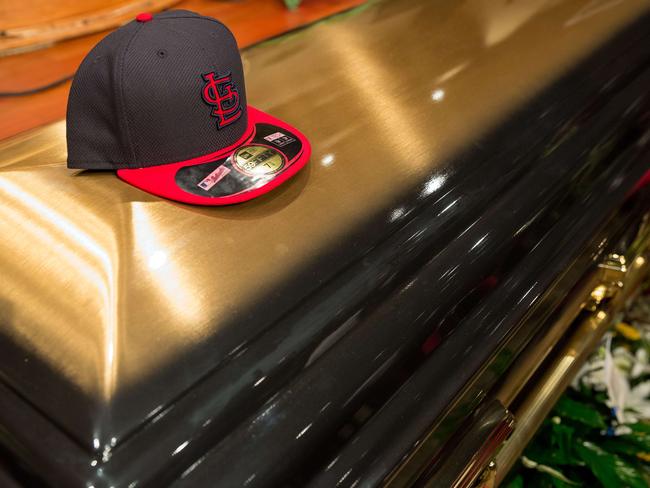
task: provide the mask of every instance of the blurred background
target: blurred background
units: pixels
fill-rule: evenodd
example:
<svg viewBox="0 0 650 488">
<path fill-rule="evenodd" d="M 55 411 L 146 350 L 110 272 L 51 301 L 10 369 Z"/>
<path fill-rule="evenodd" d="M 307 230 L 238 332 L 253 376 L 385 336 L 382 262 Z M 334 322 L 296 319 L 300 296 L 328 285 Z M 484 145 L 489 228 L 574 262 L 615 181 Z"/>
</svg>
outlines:
<svg viewBox="0 0 650 488">
<path fill-rule="evenodd" d="M 3 0 L 0 4 L 0 112 L 3 116 L 0 120 L 0 140 L 32 128 L 64 118 L 70 80 L 84 56 L 105 35 L 119 26 L 130 21 L 140 12 L 156 12 L 167 9 L 186 9 L 217 18 L 225 23 L 234 33 L 240 48 L 281 35 L 291 30 L 305 26 L 362 4 L 363 0 L 91 0 L 81 2 L 75 0 Z"/>
</svg>

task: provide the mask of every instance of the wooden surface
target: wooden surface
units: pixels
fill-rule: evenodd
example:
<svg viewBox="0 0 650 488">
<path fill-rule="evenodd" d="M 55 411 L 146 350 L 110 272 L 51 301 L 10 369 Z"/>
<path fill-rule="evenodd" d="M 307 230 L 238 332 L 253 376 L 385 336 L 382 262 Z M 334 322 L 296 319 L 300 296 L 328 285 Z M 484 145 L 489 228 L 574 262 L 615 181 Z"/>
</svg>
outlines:
<svg viewBox="0 0 650 488">
<path fill-rule="evenodd" d="M 173 7 L 179 0 L 108 0 L 93 0 L 94 5 L 82 4 L 68 0 L 60 0 L 56 2 L 49 0 L 5 0 L 5 6 L 0 8 L 0 57 L 48 47 L 58 42 L 116 28 L 129 21 L 142 11 L 153 13 Z M 33 12 L 24 12 L 25 6 L 34 8 Z"/>
<path fill-rule="evenodd" d="M 213 0 L 182 0 L 175 8 L 187 9 L 217 18 L 225 23 L 235 33 L 240 49 L 361 4 L 365 0 L 304 0 L 299 8 L 293 11 L 288 11 L 281 0 L 247 0 L 235 1 Z M 23 54 L 0 58 L 0 92 L 26 90 L 47 84 L 68 75 L 73 74 L 87 52 L 106 35 L 108 31 L 62 42 L 50 48 Z M 20 132 L 64 118 L 70 81 L 49 90 L 28 96 L 0 98 L 0 140 Z"/>
<path fill-rule="evenodd" d="M 48 23 L 59 21 L 82 14 L 88 15 L 94 12 L 108 8 L 115 8 L 136 0 L 86 0 L 82 2 L 75 0 L 3 0 L 0 4 L 0 30 L 8 30 L 30 26 L 36 26 Z"/>
</svg>

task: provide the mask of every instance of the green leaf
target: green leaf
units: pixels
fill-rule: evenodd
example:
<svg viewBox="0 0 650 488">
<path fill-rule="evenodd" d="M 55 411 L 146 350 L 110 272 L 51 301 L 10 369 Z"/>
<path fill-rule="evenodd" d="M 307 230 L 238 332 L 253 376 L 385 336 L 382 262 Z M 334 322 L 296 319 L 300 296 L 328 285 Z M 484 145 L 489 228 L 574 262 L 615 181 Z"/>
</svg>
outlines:
<svg viewBox="0 0 650 488">
<path fill-rule="evenodd" d="M 636 446 L 636 452 L 650 452 L 650 436 L 645 435 L 632 433 L 634 434 L 624 435 L 618 437 L 620 440 L 632 445 Z"/>
<path fill-rule="evenodd" d="M 543 473 L 535 472 L 525 478 L 525 482 L 524 484 L 525 488 L 552 488 L 552 484 L 549 480 L 549 476 Z"/>
<path fill-rule="evenodd" d="M 639 422 L 632 424 L 626 424 L 633 432 L 616 437 L 619 441 L 623 442 L 636 448 L 636 452 L 650 452 L 650 425 L 645 422 Z"/>
<path fill-rule="evenodd" d="M 608 487 L 647 488 L 647 485 L 642 476 L 636 469 L 616 455 L 607 452 L 590 442 L 585 441 L 576 445 L 577 452 L 603 486 Z"/>
<path fill-rule="evenodd" d="M 591 405 L 575 401 L 564 395 L 563 395 L 554 408 L 558 415 L 588 426 L 592 428 L 605 429 L 606 425 L 602 415 Z"/>
<path fill-rule="evenodd" d="M 505 484 L 504 483 L 503 488 L 524 488 L 524 483 L 523 476 L 520 474 L 515 477 Z"/>
<path fill-rule="evenodd" d="M 625 424 L 635 433 L 640 433 L 645 434 L 650 436 L 650 423 L 642 421 L 639 422 L 631 424 Z"/>
<path fill-rule="evenodd" d="M 613 438 L 608 438 L 603 440 L 599 442 L 600 447 L 604 450 L 611 453 L 625 455 L 634 457 L 639 452 L 639 448 L 636 444 L 629 441 L 620 437 Z"/>
<path fill-rule="evenodd" d="M 295 10 L 300 4 L 302 0 L 284 0 L 285 6 L 290 10 Z"/>
<path fill-rule="evenodd" d="M 539 464 L 548 465 L 552 465 L 556 463 L 556 457 L 553 448 L 548 445 L 544 445 L 539 442 L 534 441 L 526 447 L 525 452 L 525 456 Z"/>
<path fill-rule="evenodd" d="M 575 429 L 568 425 L 552 423 L 551 426 L 551 441 L 553 448 L 551 452 L 554 462 L 560 464 L 574 464 L 579 461 L 573 453 L 574 439 L 574 435 Z"/>
<path fill-rule="evenodd" d="M 594 400 L 598 403 L 605 405 L 609 398 L 607 394 L 603 392 L 597 392 L 594 396 Z"/>
<path fill-rule="evenodd" d="M 549 421 L 544 423 L 535 437 L 527 447 L 524 452 L 525 456 L 539 464 L 552 466 L 575 465 L 584 464 L 580 458 L 575 454 L 573 447 L 576 441 L 573 432 L 573 427 L 561 424 L 559 425 Z"/>
<path fill-rule="evenodd" d="M 575 485 L 572 485 L 567 483 L 560 479 L 554 477 L 550 477 L 553 484 L 554 488 L 575 488 Z"/>
</svg>

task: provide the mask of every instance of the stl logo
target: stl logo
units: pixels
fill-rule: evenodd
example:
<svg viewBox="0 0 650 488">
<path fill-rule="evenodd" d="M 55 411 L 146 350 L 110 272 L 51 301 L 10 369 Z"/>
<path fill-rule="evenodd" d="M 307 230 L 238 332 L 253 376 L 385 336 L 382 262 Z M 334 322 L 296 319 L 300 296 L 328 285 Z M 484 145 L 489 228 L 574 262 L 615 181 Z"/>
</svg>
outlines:
<svg viewBox="0 0 650 488">
<path fill-rule="evenodd" d="M 202 92 L 202 97 L 205 102 L 213 107 L 211 115 L 217 118 L 217 128 L 221 129 L 229 125 L 238 120 L 242 112 L 238 90 L 232 80 L 231 72 L 226 75 L 220 76 L 213 72 L 201 75 L 206 83 L 203 87 Z"/>
</svg>

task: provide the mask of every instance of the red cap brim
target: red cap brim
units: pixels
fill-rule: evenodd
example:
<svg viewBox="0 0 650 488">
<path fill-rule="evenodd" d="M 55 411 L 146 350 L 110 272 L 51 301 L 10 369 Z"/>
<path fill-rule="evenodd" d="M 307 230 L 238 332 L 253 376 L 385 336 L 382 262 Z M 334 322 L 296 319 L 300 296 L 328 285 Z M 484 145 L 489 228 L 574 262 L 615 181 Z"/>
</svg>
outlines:
<svg viewBox="0 0 650 488">
<path fill-rule="evenodd" d="M 185 203 L 210 206 L 235 204 L 255 198 L 272 190 L 295 175 L 308 162 L 311 152 L 311 147 L 306 137 L 294 128 L 267 114 L 248 106 L 248 127 L 245 135 L 233 145 L 212 153 L 189 160 L 135 169 L 121 169 L 116 172 L 119 178 L 140 189 L 158 196 Z M 258 163 L 266 160 L 274 164 L 264 163 L 271 169 L 265 169 Z"/>
</svg>

